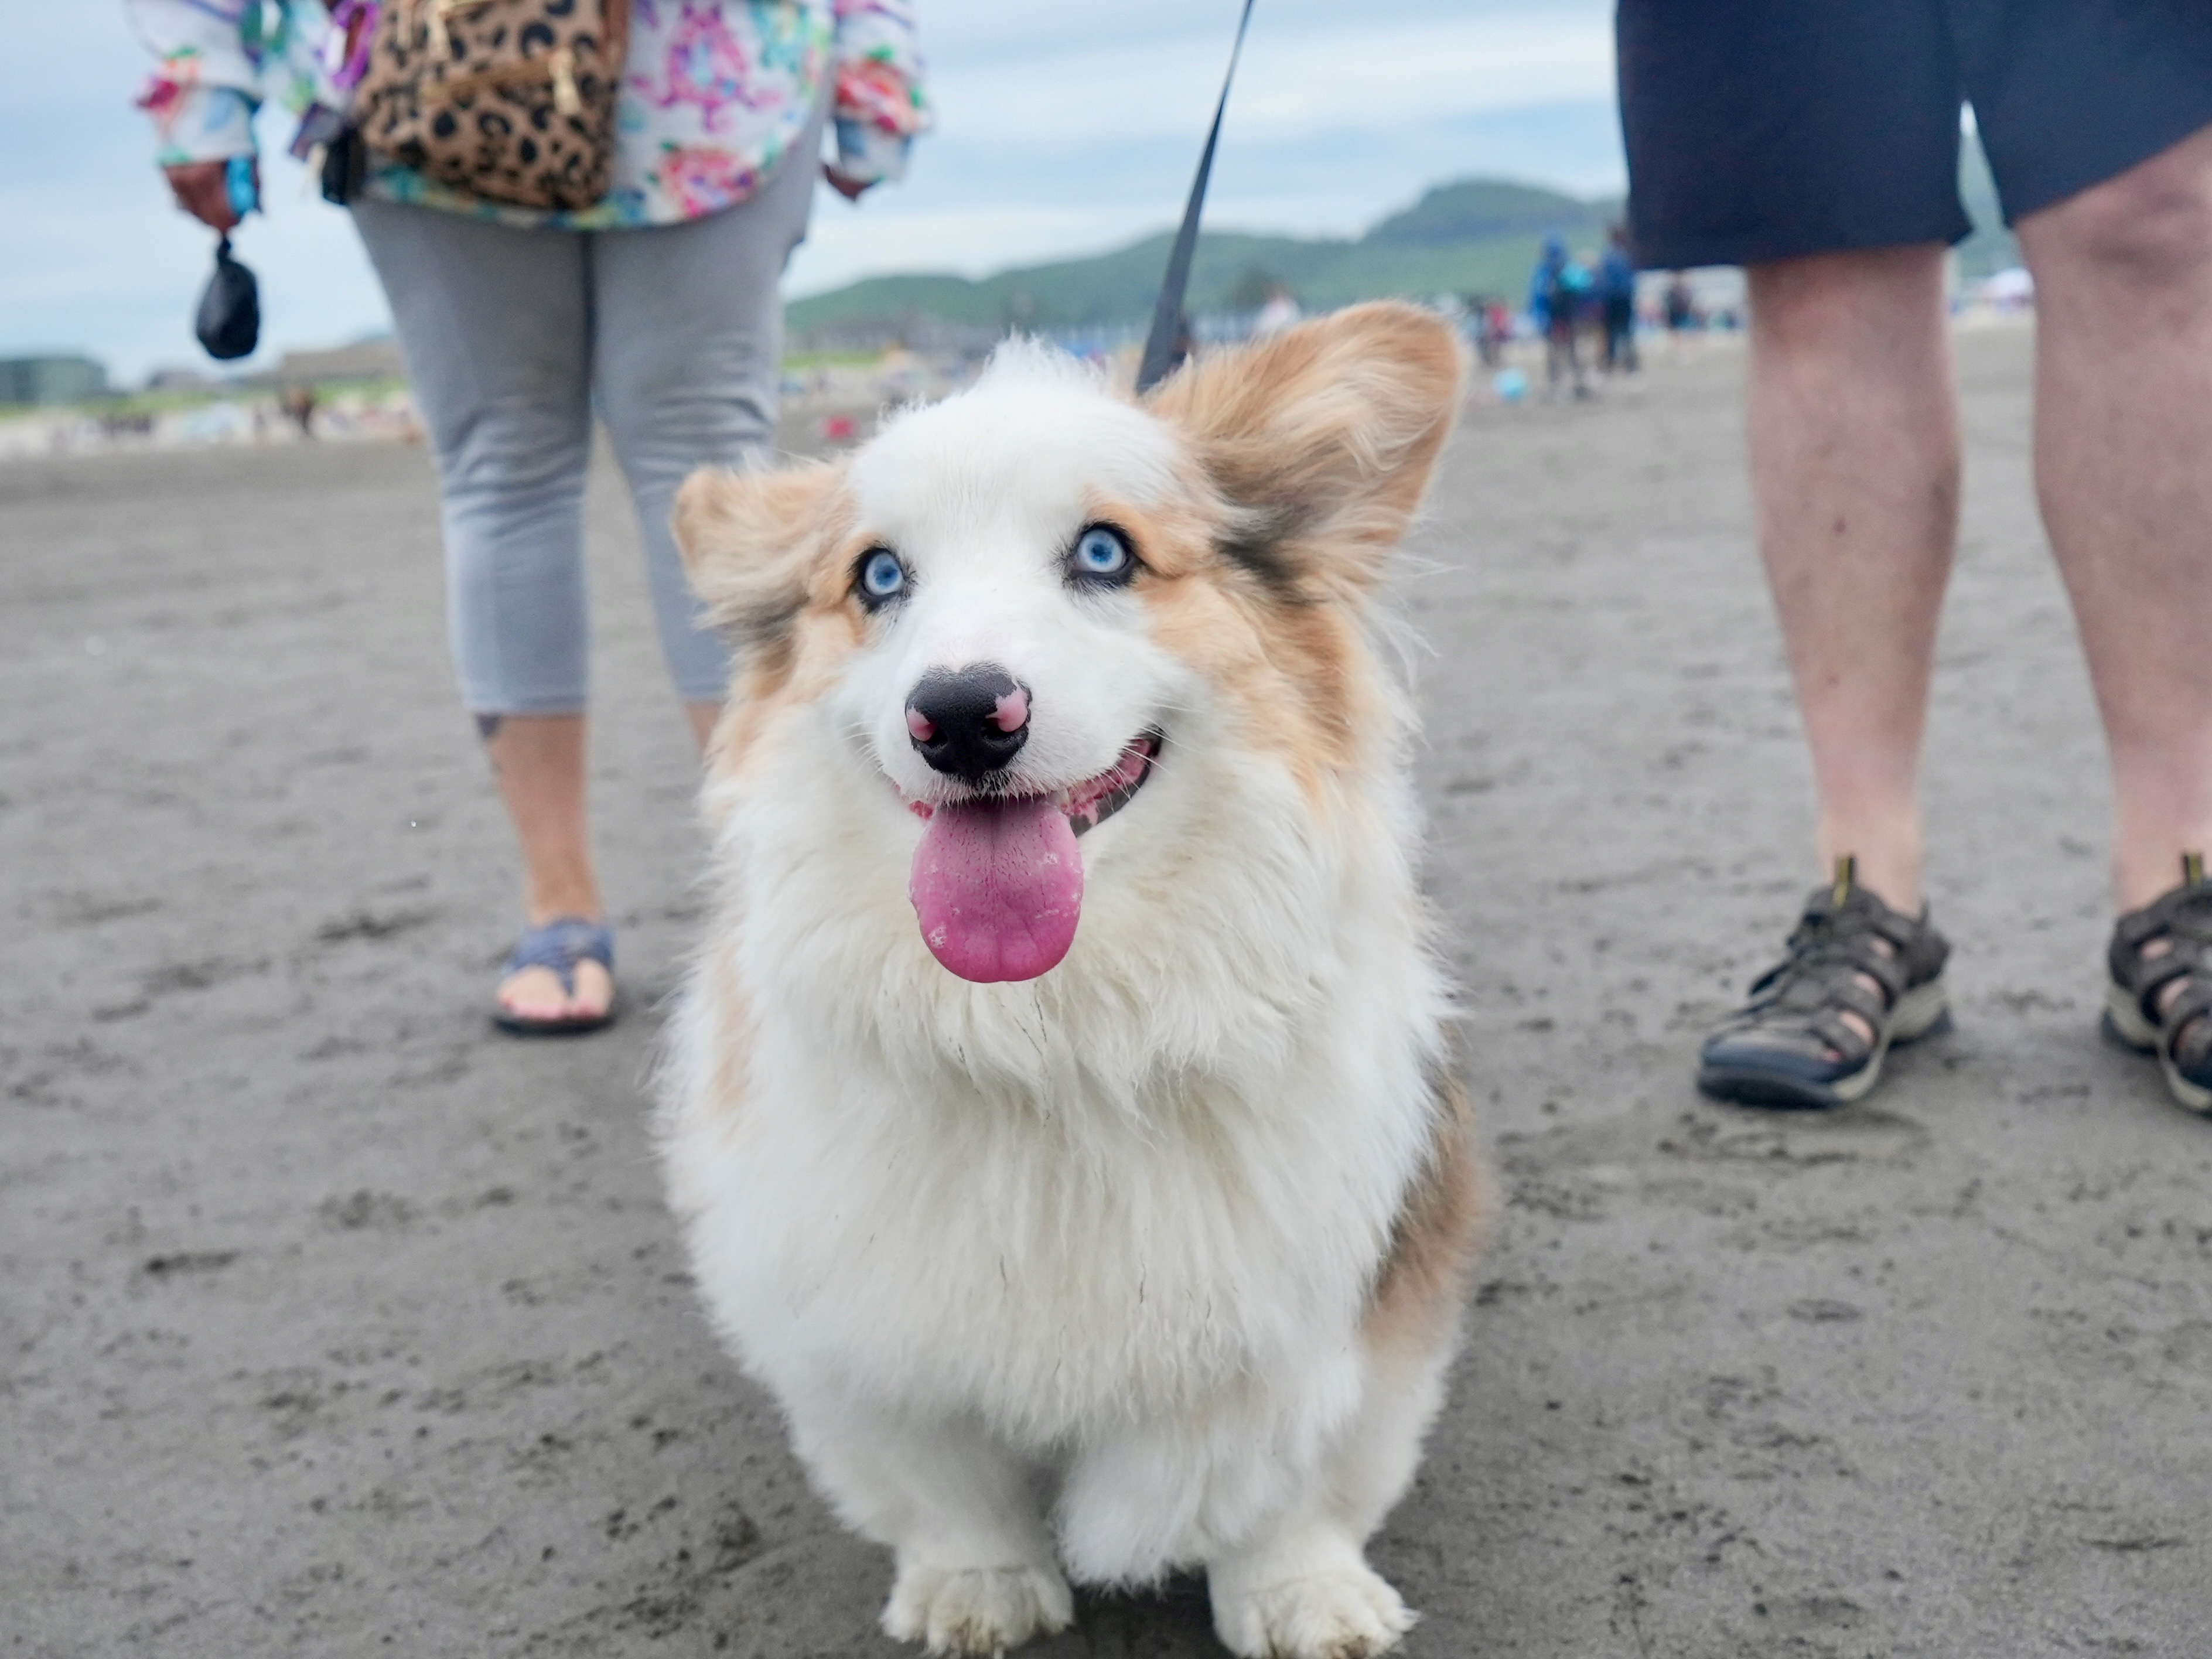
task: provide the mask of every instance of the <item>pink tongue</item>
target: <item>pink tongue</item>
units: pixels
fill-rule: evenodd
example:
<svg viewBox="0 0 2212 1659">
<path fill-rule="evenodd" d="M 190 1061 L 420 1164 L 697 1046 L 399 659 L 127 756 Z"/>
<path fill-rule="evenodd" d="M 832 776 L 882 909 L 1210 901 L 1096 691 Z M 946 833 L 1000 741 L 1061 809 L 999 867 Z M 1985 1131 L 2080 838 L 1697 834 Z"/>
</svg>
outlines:
<svg viewBox="0 0 2212 1659">
<path fill-rule="evenodd" d="M 960 977 L 979 982 L 1029 980 L 1044 974 L 1060 962 L 1071 946 L 1079 923 L 1084 873 L 1078 844 L 1066 815 L 1048 798 L 1034 798 L 1006 802 L 977 802 L 939 808 L 929 820 L 913 863 L 908 890 L 927 946 L 942 966 Z"/>
</svg>

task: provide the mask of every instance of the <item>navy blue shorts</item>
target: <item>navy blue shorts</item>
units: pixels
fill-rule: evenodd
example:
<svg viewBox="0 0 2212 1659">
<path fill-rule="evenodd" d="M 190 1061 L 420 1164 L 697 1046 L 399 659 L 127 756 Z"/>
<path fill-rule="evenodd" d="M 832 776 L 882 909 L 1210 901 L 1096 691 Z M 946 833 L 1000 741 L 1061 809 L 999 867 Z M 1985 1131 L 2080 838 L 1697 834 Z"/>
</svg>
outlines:
<svg viewBox="0 0 2212 1659">
<path fill-rule="evenodd" d="M 1851 249 L 1960 240 L 1971 228 L 1957 191 L 1961 103 L 1971 103 L 2008 223 L 2122 173 L 2212 123 L 2212 0 L 1618 0 L 1619 90 L 1631 180 L 1629 218 L 1638 262 L 1647 269 L 1749 264 Z"/>
</svg>

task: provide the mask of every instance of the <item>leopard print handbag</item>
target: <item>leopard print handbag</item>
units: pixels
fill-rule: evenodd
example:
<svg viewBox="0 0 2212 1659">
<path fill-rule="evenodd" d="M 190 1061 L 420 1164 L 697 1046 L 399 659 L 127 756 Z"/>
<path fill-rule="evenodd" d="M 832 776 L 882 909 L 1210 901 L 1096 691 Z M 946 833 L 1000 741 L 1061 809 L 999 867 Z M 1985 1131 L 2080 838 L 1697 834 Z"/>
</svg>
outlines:
<svg viewBox="0 0 2212 1659">
<path fill-rule="evenodd" d="M 352 118 L 367 147 L 438 182 L 492 204 L 572 211 L 592 206 L 608 191 L 615 142 L 615 106 L 627 44 L 628 0 L 386 0 L 379 14 L 369 63 L 356 94 Z"/>
</svg>

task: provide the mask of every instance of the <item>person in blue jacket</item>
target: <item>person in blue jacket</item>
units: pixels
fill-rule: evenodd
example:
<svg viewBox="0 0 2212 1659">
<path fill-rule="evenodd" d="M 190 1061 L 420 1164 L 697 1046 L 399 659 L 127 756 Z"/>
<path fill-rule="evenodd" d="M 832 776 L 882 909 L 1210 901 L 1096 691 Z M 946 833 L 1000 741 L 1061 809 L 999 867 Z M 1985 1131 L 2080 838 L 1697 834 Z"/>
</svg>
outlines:
<svg viewBox="0 0 2212 1659">
<path fill-rule="evenodd" d="M 1581 314 L 1593 290 L 1594 280 L 1588 265 L 1569 255 L 1563 238 L 1555 233 L 1546 237 L 1541 255 L 1532 276 L 1529 307 L 1532 319 L 1545 337 L 1547 395 L 1556 397 L 1563 380 L 1571 378 L 1574 397 L 1579 399 L 1591 396 L 1577 344 Z"/>
<path fill-rule="evenodd" d="M 1602 311 L 1604 343 L 1601 364 L 1607 373 L 1636 373 L 1640 368 L 1635 341 L 1636 267 L 1629 249 L 1626 227 L 1617 223 L 1609 229 L 1607 246 L 1600 263 L 1595 286 Z"/>
</svg>

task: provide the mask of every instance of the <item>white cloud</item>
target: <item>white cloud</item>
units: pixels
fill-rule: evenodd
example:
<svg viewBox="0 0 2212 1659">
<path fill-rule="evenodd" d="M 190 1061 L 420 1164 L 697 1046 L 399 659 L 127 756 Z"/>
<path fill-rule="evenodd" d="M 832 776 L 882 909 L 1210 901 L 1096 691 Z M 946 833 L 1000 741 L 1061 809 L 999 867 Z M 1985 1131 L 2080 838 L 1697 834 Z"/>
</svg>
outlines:
<svg viewBox="0 0 2212 1659">
<path fill-rule="evenodd" d="M 1248 45 L 1224 127 L 1241 143 L 1297 139 L 1583 98 L 1611 96 L 1613 64 L 1609 28 L 1601 20 L 1570 16 L 1333 27 L 1291 34 L 1256 33 Z M 1194 154 L 1217 98 L 1228 44 L 1225 35 L 1212 55 L 1184 54 L 1164 62 L 1154 42 L 1086 46 L 1021 59 L 942 67 L 933 76 L 934 96 L 945 136 L 1060 152 L 1167 137 L 1186 138 Z"/>
<path fill-rule="evenodd" d="M 902 213 L 887 204 L 866 203 L 856 211 L 826 191 L 819 191 L 806 243 L 794 258 L 786 284 L 792 292 L 813 292 L 842 285 L 859 276 L 891 271 L 946 273 L 977 277 L 1006 267 L 1101 252 L 1158 228 L 1164 216 L 1158 210 L 1069 207 L 1061 210 L 969 208 Z"/>
</svg>

